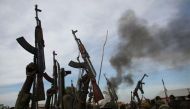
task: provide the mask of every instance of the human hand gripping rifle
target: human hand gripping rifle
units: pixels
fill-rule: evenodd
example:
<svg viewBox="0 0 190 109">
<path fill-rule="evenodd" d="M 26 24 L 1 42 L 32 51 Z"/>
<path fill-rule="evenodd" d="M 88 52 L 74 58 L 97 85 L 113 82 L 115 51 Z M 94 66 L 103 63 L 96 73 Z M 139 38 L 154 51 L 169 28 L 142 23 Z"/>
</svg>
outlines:
<svg viewBox="0 0 190 109">
<path fill-rule="evenodd" d="M 102 93 L 98 85 L 97 85 L 95 77 L 96 77 L 96 72 L 91 62 L 90 57 L 88 53 L 85 48 L 80 39 L 77 38 L 75 34 L 76 34 L 77 30 L 75 31 L 72 30 L 72 33 L 76 41 L 81 55 L 84 61 L 85 65 L 85 70 L 87 73 L 88 77 L 90 77 L 90 80 L 92 85 L 94 97 L 94 100 L 96 103 L 100 100 L 104 98 Z"/>
<path fill-rule="evenodd" d="M 27 51 L 34 55 L 34 62 L 37 66 L 38 68 L 37 72 L 38 72 L 36 76 L 37 77 L 37 81 L 35 78 L 33 85 L 33 91 L 32 108 L 34 109 L 36 106 L 37 101 L 44 100 L 45 100 L 44 86 L 43 83 L 43 73 L 45 70 L 45 61 L 44 52 L 44 48 L 45 44 L 44 46 L 43 34 L 41 24 L 41 22 L 38 17 L 38 12 L 41 12 L 41 10 L 37 8 L 37 4 L 35 7 L 36 14 L 36 18 L 35 16 L 37 24 L 35 30 L 35 47 L 34 47 L 27 42 L 24 38 L 25 37 L 21 37 L 17 38 L 17 42 Z"/>
<path fill-rule="evenodd" d="M 144 94 L 143 88 L 143 84 L 145 84 L 143 81 L 144 77 L 148 77 L 148 75 L 146 74 L 144 74 L 141 80 L 139 80 L 135 89 L 133 92 L 133 97 L 136 97 L 138 101 L 138 105 L 142 104 L 141 103 L 141 101 L 138 94 L 138 90 L 140 90 L 142 95 L 143 94 Z"/>
</svg>

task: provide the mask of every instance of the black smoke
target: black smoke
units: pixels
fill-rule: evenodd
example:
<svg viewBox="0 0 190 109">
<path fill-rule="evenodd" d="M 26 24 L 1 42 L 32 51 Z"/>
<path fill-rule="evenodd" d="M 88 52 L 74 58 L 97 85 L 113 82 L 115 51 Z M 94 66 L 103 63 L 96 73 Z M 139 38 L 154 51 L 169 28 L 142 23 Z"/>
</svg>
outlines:
<svg viewBox="0 0 190 109">
<path fill-rule="evenodd" d="M 138 59 L 147 57 L 152 59 L 154 61 L 162 63 L 164 65 L 176 66 L 179 65 L 184 64 L 190 60 L 190 15 L 189 6 L 184 5 L 186 4 L 190 4 L 190 1 L 185 1 L 188 3 L 184 3 L 179 6 L 179 10 L 178 11 L 168 22 L 165 26 L 156 25 L 152 26 L 147 23 L 149 22 L 136 16 L 134 11 L 130 10 L 129 10 L 120 17 L 118 30 L 119 36 L 119 42 L 117 46 L 117 49 L 112 57 L 111 56 L 110 62 L 113 67 L 117 72 L 117 76 L 112 78 L 113 81 L 112 81 L 116 88 L 117 88 L 117 86 L 124 82 L 125 83 L 133 84 L 132 74 L 125 74 L 126 70 L 129 70 L 135 66 L 131 67 L 132 63 L 133 63 L 133 59 Z"/>
</svg>

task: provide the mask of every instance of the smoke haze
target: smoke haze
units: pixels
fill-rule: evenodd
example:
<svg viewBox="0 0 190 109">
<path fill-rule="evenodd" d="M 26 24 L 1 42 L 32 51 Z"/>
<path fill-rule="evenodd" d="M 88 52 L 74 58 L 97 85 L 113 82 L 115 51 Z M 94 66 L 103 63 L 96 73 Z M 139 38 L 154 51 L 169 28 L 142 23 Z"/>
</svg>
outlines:
<svg viewBox="0 0 190 109">
<path fill-rule="evenodd" d="M 136 16 L 135 12 L 131 10 L 129 10 L 120 17 L 118 31 L 119 37 L 119 41 L 120 40 L 117 46 L 117 49 L 113 56 L 111 57 L 110 62 L 113 67 L 117 72 L 117 76 L 112 78 L 113 81 L 112 81 L 116 89 L 122 82 L 127 83 L 132 85 L 133 84 L 132 73 L 126 75 L 125 73 L 127 69 L 129 72 L 131 68 L 135 68 L 135 66 L 131 66 L 133 62 L 133 59 L 148 58 L 167 66 L 174 66 L 185 64 L 188 60 L 189 62 L 190 54 L 190 12 L 186 10 L 184 11 L 187 7 L 183 6 L 179 8 L 179 9 L 175 16 L 164 26 L 154 25 L 149 25 L 147 21 Z"/>
</svg>

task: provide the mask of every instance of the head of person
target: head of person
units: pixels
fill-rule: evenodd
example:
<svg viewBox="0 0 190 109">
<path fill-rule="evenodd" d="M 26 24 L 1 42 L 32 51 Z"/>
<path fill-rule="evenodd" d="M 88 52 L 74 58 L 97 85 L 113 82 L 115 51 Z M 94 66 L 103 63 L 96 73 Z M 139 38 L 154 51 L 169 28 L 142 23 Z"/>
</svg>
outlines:
<svg viewBox="0 0 190 109">
<path fill-rule="evenodd" d="M 175 96 L 174 95 L 170 95 L 169 97 L 170 101 L 174 101 L 175 100 Z"/>
</svg>

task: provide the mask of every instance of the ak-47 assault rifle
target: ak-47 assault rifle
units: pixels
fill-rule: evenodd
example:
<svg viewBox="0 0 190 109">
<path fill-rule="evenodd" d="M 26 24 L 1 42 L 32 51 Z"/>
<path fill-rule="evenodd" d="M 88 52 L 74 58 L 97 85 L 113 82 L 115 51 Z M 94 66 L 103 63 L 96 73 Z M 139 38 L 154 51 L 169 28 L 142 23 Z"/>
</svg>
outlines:
<svg viewBox="0 0 190 109">
<path fill-rule="evenodd" d="M 143 94 L 144 94 L 143 88 L 143 84 L 145 84 L 143 81 L 144 77 L 148 77 L 148 75 L 146 74 L 144 74 L 141 80 L 139 80 L 136 87 L 133 92 L 133 97 L 136 97 L 138 102 L 139 107 L 141 105 L 141 101 L 138 94 L 138 90 L 140 90 L 142 95 Z"/>
<path fill-rule="evenodd" d="M 58 64 L 57 64 L 58 63 L 57 60 L 55 59 L 55 57 L 57 54 L 55 53 L 55 51 L 53 51 L 53 78 L 54 78 L 54 81 L 53 84 L 52 84 L 53 86 L 52 86 L 54 90 L 56 90 L 56 93 L 54 94 L 54 98 L 53 99 L 54 100 L 52 105 L 55 107 L 57 106 L 57 100 L 59 99 L 57 98 L 57 91 L 58 91 L 58 73 L 60 73 L 58 72 Z M 56 62 L 57 62 L 57 63 Z"/>
<path fill-rule="evenodd" d="M 72 72 L 67 70 L 67 72 L 64 68 L 60 68 L 60 64 L 58 62 L 57 60 L 58 74 L 58 86 L 57 84 L 58 88 L 58 93 L 57 104 L 54 104 L 58 106 L 55 106 L 59 109 L 64 109 L 63 102 L 63 96 L 66 94 L 65 89 L 65 77 L 70 74 L 72 74 L 70 73 Z"/>
<path fill-rule="evenodd" d="M 109 94 L 111 98 L 111 101 L 115 102 L 117 105 L 118 97 L 116 93 L 115 90 L 112 85 L 112 84 L 106 76 L 104 73 L 104 76 L 107 82 L 108 90 Z"/>
<path fill-rule="evenodd" d="M 72 33 L 76 41 L 81 55 L 83 59 L 84 63 L 82 63 L 82 64 L 71 61 L 70 60 L 69 66 L 76 68 L 82 68 L 87 72 L 85 73 L 88 73 L 81 78 L 85 78 L 87 79 L 86 83 L 87 83 L 86 85 L 90 83 L 88 82 L 91 81 L 93 92 L 94 100 L 96 103 L 100 100 L 104 98 L 102 93 L 98 85 L 97 85 L 95 77 L 96 77 L 96 72 L 91 62 L 90 57 L 84 46 L 79 38 L 77 38 L 75 34 L 77 31 L 78 30 L 74 31 L 72 29 Z M 86 98 L 88 91 L 88 89 L 89 85 L 87 87 L 83 88 L 83 92 L 86 92 L 82 95 L 84 95 L 83 98 Z M 83 102 L 86 102 L 86 99 L 83 99 Z"/>
<path fill-rule="evenodd" d="M 53 51 L 53 78 L 49 77 L 45 72 L 44 75 L 45 79 L 49 81 L 51 84 L 52 82 L 52 86 L 51 88 L 47 90 L 47 97 L 45 105 L 45 109 L 63 109 L 63 97 L 65 93 L 65 81 L 64 79 L 66 75 L 71 74 L 71 71 L 65 71 L 64 68 L 60 68 L 60 66 L 58 62 L 55 58 L 55 55 L 58 55 L 54 52 L 56 51 Z"/>
<path fill-rule="evenodd" d="M 46 101 L 45 106 L 46 109 L 55 108 L 57 105 L 57 97 L 58 85 L 57 87 L 58 76 L 57 76 L 59 72 L 58 71 L 57 59 L 56 61 L 55 56 L 58 55 L 54 52 L 56 51 L 53 51 L 53 78 L 51 80 L 53 81 L 50 81 L 52 85 L 50 89 L 47 90 L 47 97 Z M 45 76 L 44 76 L 45 78 L 47 77 Z M 50 76 L 49 78 L 51 78 Z"/>
<path fill-rule="evenodd" d="M 36 17 L 35 16 L 37 24 L 35 30 L 35 47 L 31 46 L 24 38 L 25 37 L 21 37 L 17 38 L 17 42 L 27 51 L 34 55 L 34 64 L 38 65 L 37 66 L 37 73 L 35 79 L 34 77 L 33 88 L 32 104 L 31 108 L 33 109 L 36 109 L 38 106 L 38 101 L 43 100 L 45 100 L 44 86 L 43 83 L 43 73 L 45 69 L 45 65 L 44 50 L 44 46 L 43 34 L 41 24 L 41 22 L 38 17 L 38 12 L 41 12 L 41 10 L 37 8 L 37 5 L 35 5 Z"/>
</svg>

